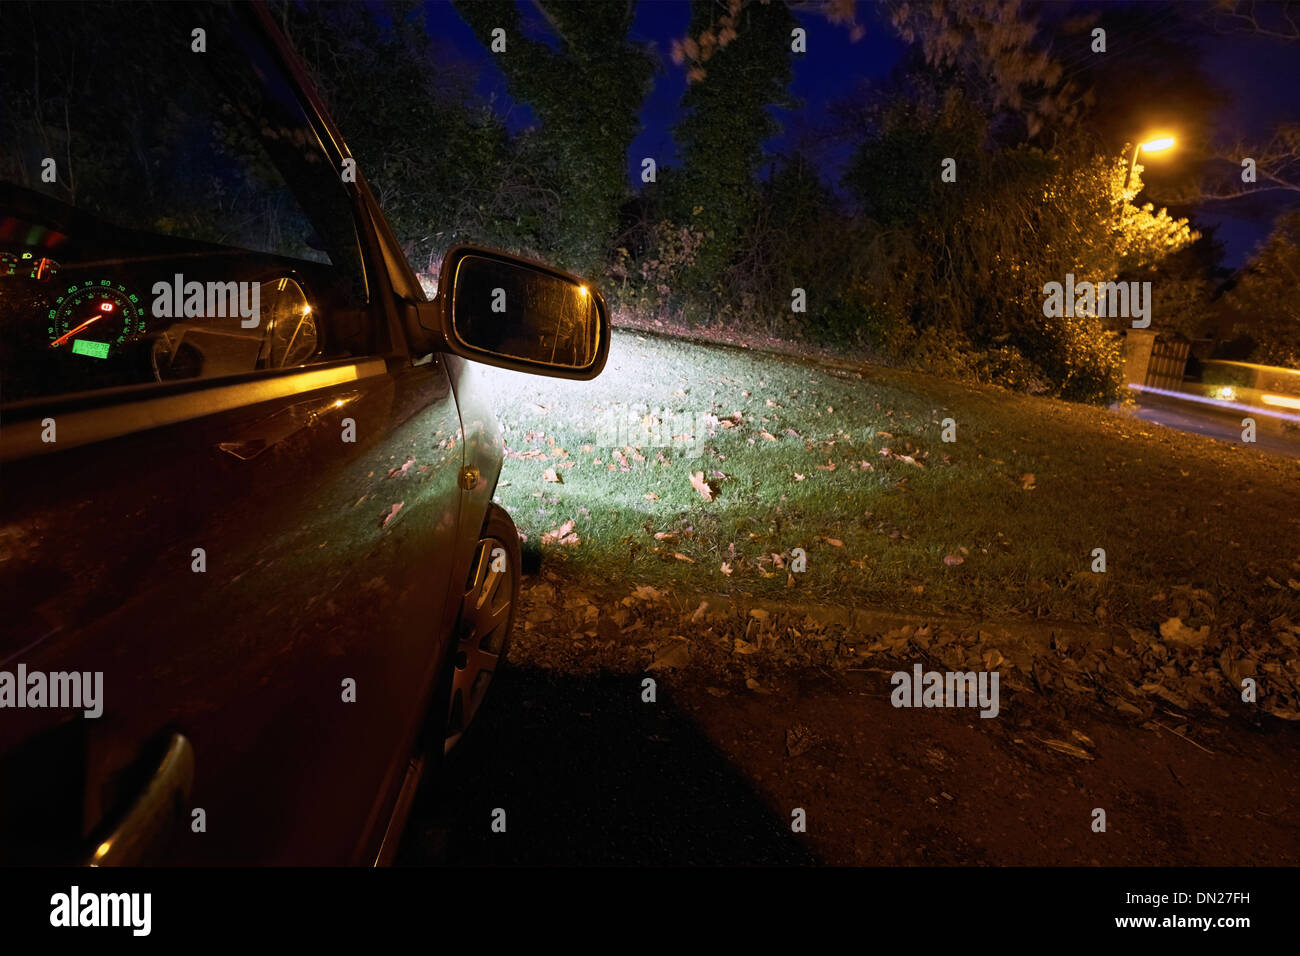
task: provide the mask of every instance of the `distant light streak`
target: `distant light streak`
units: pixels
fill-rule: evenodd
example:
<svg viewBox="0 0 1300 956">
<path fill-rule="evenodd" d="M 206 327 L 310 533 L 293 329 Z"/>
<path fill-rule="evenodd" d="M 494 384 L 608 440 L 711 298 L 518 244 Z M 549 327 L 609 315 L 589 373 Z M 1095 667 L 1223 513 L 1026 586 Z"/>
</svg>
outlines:
<svg viewBox="0 0 1300 956">
<path fill-rule="evenodd" d="M 1300 423 L 1300 415 L 1287 414 L 1256 406 L 1232 402 L 1228 402 L 1188 393 L 1146 386 L 1130 383 L 1128 387 L 1136 391 L 1161 395 L 1192 402 L 1210 405 L 1226 409 L 1246 411 L 1256 414 Z M 1277 404 L 1286 404 L 1284 401 Z M 1275 398 L 1279 396 L 1268 396 Z"/>
</svg>

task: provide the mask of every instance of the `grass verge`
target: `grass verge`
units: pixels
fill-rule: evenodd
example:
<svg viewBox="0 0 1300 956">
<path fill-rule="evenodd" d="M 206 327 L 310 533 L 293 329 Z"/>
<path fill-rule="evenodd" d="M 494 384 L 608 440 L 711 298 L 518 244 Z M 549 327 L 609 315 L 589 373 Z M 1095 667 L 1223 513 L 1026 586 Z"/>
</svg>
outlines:
<svg viewBox="0 0 1300 956">
<path fill-rule="evenodd" d="M 508 448 L 499 494 L 532 549 L 540 546 L 549 562 L 598 579 L 691 592 L 715 592 L 891 610 L 998 616 L 1018 615 L 1155 630 L 1175 617 L 1189 629 L 1233 630 L 1243 643 L 1300 607 L 1300 462 L 1157 427 L 1100 409 L 877 367 L 843 367 L 619 331 L 605 373 L 592 383 L 549 382 L 490 369 Z M 1092 571 L 1098 548 L 1105 550 L 1106 572 Z M 955 442 L 942 441 L 945 419 L 955 426 Z M 807 569 L 794 571 L 801 550 Z"/>
</svg>

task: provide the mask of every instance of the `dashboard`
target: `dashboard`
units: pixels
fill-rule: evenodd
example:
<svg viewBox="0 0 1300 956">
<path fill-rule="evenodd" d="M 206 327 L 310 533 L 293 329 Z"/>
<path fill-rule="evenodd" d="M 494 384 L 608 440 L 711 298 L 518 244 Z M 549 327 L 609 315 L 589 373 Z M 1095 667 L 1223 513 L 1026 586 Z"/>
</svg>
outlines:
<svg viewBox="0 0 1300 956">
<path fill-rule="evenodd" d="M 0 195 L 0 400 L 6 403 L 91 390 L 294 367 L 319 359 L 327 345 L 310 288 L 328 285 L 307 275 L 327 266 L 172 237 L 116 230 L 62 204 L 42 210 L 31 206 L 52 201 L 36 196 L 26 209 Z"/>
</svg>

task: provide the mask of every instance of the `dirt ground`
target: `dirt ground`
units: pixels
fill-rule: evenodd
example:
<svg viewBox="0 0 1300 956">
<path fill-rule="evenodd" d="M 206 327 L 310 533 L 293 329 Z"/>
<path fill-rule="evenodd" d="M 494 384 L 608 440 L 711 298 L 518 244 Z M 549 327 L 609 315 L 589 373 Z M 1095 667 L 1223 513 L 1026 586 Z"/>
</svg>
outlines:
<svg viewBox="0 0 1300 956">
<path fill-rule="evenodd" d="M 406 863 L 972 865 L 1293 865 L 1300 861 L 1300 725 L 1254 710 L 1229 715 L 1178 712 L 1154 694 L 1136 715 L 1057 689 L 1003 683 L 998 717 L 984 720 L 975 709 L 893 707 L 889 675 L 916 663 L 910 645 L 895 657 L 878 653 L 861 660 L 731 650 L 735 633 L 754 640 L 753 621 L 719 619 L 687 642 L 678 632 L 682 618 L 652 607 L 618 629 L 576 631 L 564 614 L 539 613 L 534 601 L 515 636 L 511 666 L 500 673 L 490 703 L 446 769 L 435 805 L 424 808 L 411 827 Z M 579 617 L 596 622 L 612 617 L 613 594 L 576 609 Z M 507 833 L 492 832 L 488 822 L 498 808 L 508 813 Z M 551 579 L 548 602 L 562 603 L 566 583 Z M 794 831 L 795 810 L 802 810 L 807 829 Z M 654 702 L 646 701 L 646 679 L 655 680 Z"/>
<path fill-rule="evenodd" d="M 857 672 L 840 679 L 806 675 L 773 680 L 765 696 L 747 691 L 716 697 L 696 684 L 675 693 L 680 705 L 781 816 L 800 806 L 808 812 L 807 842 L 821 861 L 837 864 L 1160 865 L 1282 865 L 1300 863 L 1300 770 L 1297 766 L 1297 727 L 1223 721 L 1198 727 L 1199 746 L 1168 731 L 1152 730 L 1078 710 L 1066 713 L 1030 695 L 1006 696 L 999 719 L 948 709 L 894 709 L 886 674 Z M 1092 760 L 1056 752 L 1041 744 L 1044 739 L 1078 740 L 1075 731 L 1087 738 Z M 811 737 L 813 747 L 791 757 L 789 742 Z M 1105 810 L 1106 832 L 1093 832 L 1096 808 Z"/>
</svg>

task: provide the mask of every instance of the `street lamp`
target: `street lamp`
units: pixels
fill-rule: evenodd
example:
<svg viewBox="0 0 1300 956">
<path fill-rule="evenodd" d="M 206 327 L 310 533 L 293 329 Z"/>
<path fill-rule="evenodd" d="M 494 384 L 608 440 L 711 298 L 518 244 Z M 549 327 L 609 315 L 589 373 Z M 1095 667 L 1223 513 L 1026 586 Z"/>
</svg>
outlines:
<svg viewBox="0 0 1300 956">
<path fill-rule="evenodd" d="M 1175 144 L 1175 138 L 1168 136 L 1157 138 L 1135 145 L 1129 160 L 1126 176 L 1123 188 L 1127 190 L 1140 152 L 1159 152 L 1172 148 Z"/>
</svg>

